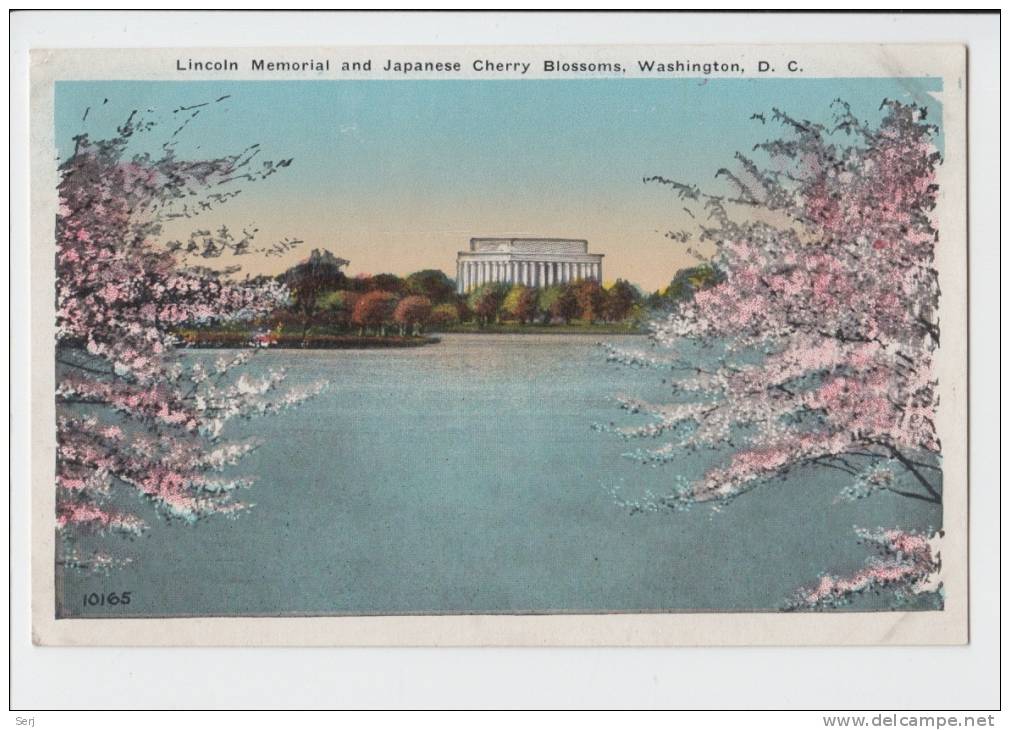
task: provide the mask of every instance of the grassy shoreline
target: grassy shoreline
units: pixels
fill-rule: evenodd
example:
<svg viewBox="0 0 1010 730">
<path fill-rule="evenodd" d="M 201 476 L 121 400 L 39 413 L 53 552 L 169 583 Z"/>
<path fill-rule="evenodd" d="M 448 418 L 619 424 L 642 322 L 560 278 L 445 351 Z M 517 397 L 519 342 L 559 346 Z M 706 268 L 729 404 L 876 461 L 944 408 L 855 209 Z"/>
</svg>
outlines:
<svg viewBox="0 0 1010 730">
<path fill-rule="evenodd" d="M 424 335 L 361 335 L 344 332 L 311 331 L 304 337 L 299 333 L 283 332 L 262 343 L 273 349 L 369 349 L 415 347 L 438 343 L 440 334 L 492 334 L 623 335 L 641 335 L 646 334 L 643 330 L 629 325 L 601 323 L 597 324 L 575 323 L 567 325 L 526 325 L 515 323 L 490 324 L 480 327 L 475 323 L 464 323 L 440 328 Z M 252 331 L 228 329 L 224 330 L 184 330 L 179 333 L 185 347 L 192 349 L 238 349 L 252 346 L 256 333 Z"/>
<path fill-rule="evenodd" d="M 377 336 L 311 334 L 304 338 L 299 335 L 281 335 L 269 344 L 270 349 L 368 349 L 417 347 L 440 342 L 439 337 L 427 336 L 401 336 L 397 335 Z M 191 349 L 229 349 L 246 348 L 252 346 L 252 333 L 228 332 L 189 333 L 185 338 L 185 346 Z"/>
<path fill-rule="evenodd" d="M 634 335 L 643 335 L 648 334 L 645 330 L 636 326 L 617 323 L 596 323 L 592 324 L 582 323 L 540 325 L 511 323 L 506 322 L 486 325 L 481 327 L 474 323 L 465 323 L 438 328 L 438 333 L 475 334 L 571 334 L 590 335 L 611 334 Z"/>
</svg>

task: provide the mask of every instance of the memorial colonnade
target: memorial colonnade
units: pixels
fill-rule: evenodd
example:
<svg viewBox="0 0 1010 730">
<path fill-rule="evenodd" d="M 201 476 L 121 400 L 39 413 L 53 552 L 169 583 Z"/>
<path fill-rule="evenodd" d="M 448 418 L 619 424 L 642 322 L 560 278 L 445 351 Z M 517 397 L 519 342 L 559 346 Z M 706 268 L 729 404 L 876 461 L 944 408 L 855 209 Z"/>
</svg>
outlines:
<svg viewBox="0 0 1010 730">
<path fill-rule="evenodd" d="M 461 294 L 489 283 L 521 284 L 538 288 L 583 280 L 602 281 L 602 254 L 589 254 L 587 241 L 569 239 L 509 238 L 471 239 L 469 251 L 459 252 L 457 259 L 457 289 Z"/>
</svg>

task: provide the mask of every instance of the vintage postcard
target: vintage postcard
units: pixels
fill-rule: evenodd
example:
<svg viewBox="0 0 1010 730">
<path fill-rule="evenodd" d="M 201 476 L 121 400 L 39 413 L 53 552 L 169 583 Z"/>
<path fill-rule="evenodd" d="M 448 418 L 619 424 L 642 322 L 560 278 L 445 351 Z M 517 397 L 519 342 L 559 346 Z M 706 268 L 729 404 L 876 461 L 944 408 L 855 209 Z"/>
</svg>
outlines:
<svg viewBox="0 0 1010 730">
<path fill-rule="evenodd" d="M 950 644 L 967 641 L 967 556 L 965 52 L 960 46 L 820 46 L 199 48 L 34 51 L 31 84 L 33 626 L 36 643 L 56 645 L 551 645 Z"/>
</svg>

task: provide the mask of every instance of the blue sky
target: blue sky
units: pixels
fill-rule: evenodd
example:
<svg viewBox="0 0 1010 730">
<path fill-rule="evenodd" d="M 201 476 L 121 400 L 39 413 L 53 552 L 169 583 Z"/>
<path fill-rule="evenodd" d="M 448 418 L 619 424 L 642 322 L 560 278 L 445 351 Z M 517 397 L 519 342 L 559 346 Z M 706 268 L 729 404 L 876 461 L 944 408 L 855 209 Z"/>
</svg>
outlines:
<svg viewBox="0 0 1010 730">
<path fill-rule="evenodd" d="M 204 108 L 179 137 L 178 152 L 182 156 L 223 155 L 259 141 L 266 159 L 295 158 L 290 169 L 254 186 L 203 224 L 257 225 L 264 243 L 286 235 L 306 240 L 305 248 L 322 247 L 351 260 L 350 271 L 407 273 L 428 266 L 454 272 L 455 255 L 472 235 L 535 234 L 589 238 L 591 250 L 605 254 L 605 278 L 625 277 L 654 290 L 688 262 L 661 233 L 678 226 L 677 206 L 667 190 L 642 184 L 642 177 L 656 174 L 709 186 L 716 170 L 778 131 L 749 119 L 776 106 L 798 117 L 827 122 L 834 98 L 846 99 L 859 117 L 874 121 L 884 97 L 926 104 L 933 122 L 940 122 L 939 105 L 929 93 L 941 91 L 940 79 L 569 79 L 565 80 L 463 80 L 224 82 L 59 82 L 56 91 L 56 141 L 61 158 L 71 152 L 73 135 L 85 131 L 96 138 L 110 135 L 134 108 L 162 122 L 147 144 L 155 151 L 186 115 L 172 110 L 229 95 L 226 101 Z M 249 265 L 283 270 L 300 256 Z"/>
</svg>

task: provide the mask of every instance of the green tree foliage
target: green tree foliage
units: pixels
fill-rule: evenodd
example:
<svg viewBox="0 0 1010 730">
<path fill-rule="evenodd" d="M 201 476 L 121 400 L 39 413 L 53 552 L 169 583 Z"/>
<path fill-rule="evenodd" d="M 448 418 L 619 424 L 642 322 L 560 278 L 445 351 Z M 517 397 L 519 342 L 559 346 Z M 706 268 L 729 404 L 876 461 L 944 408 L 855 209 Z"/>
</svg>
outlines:
<svg viewBox="0 0 1010 730">
<path fill-rule="evenodd" d="M 323 295 L 319 300 L 319 307 L 321 315 L 319 319 L 322 323 L 344 327 L 348 326 L 356 303 L 361 295 L 356 292 L 348 290 L 337 290 Z"/>
<path fill-rule="evenodd" d="M 488 283 L 477 288 L 470 294 L 468 302 L 470 308 L 482 326 L 498 320 L 507 287 L 499 283 Z"/>
<path fill-rule="evenodd" d="M 367 289 L 372 291 L 379 290 L 394 293 L 400 295 L 405 292 L 404 280 L 394 274 L 386 273 L 382 273 L 370 277 L 367 282 Z"/>
<path fill-rule="evenodd" d="M 430 319 L 430 324 L 435 327 L 443 327 L 457 324 L 460 320 L 459 307 L 454 303 L 443 303 L 432 308 Z"/>
<path fill-rule="evenodd" d="M 670 300 L 665 297 L 663 291 L 656 290 L 644 298 L 644 303 L 647 308 L 652 310 L 669 308 Z"/>
<path fill-rule="evenodd" d="M 457 295 L 454 301 L 458 321 L 473 321 L 474 315 L 469 303 L 469 299 L 467 295 L 457 294 Z"/>
<path fill-rule="evenodd" d="M 549 287 L 558 291 L 550 305 L 550 316 L 554 319 L 560 319 L 565 321 L 565 324 L 570 324 L 572 320 L 579 316 L 579 299 L 576 295 L 575 287 L 567 284 L 563 284 L 557 287 Z"/>
<path fill-rule="evenodd" d="M 319 310 L 319 299 L 326 293 L 346 286 L 347 278 L 340 270 L 350 262 L 335 256 L 327 250 L 314 249 L 308 258 L 282 274 L 279 279 L 288 286 L 292 296 L 292 309 L 300 319 L 303 339 Z"/>
<path fill-rule="evenodd" d="M 551 286 L 538 289 L 537 294 L 537 312 L 542 323 L 549 323 L 552 317 L 552 312 L 556 301 L 560 295 L 560 288 L 557 286 Z"/>
<path fill-rule="evenodd" d="M 519 284 L 511 288 L 505 298 L 503 306 L 506 316 L 522 323 L 529 323 L 537 314 L 537 292 L 532 288 Z"/>
<path fill-rule="evenodd" d="M 662 294 L 664 298 L 673 303 L 684 301 L 692 298 L 695 292 L 712 286 L 721 282 L 724 278 L 718 270 L 710 264 L 705 263 L 694 267 L 679 270 L 675 275 L 670 284 Z"/>
<path fill-rule="evenodd" d="M 465 295 L 456 293 L 455 282 L 438 269 L 423 269 L 402 278 L 393 274 L 345 276 L 340 269 L 348 263 L 327 251 L 314 250 L 310 257 L 277 278 L 290 286 L 293 293 L 291 305 L 263 318 L 266 324 L 301 330 L 303 339 L 313 326 L 341 330 L 356 327 L 362 331 L 384 326 L 373 322 L 365 325 L 355 320 L 354 311 L 362 297 L 372 291 L 393 294 L 397 300 L 412 297 L 426 297 L 432 308 L 430 325 L 445 327 L 462 322 L 477 322 L 481 327 L 504 319 L 523 324 L 561 322 L 569 323 L 577 317 L 589 323 L 642 321 L 643 301 L 638 289 L 622 279 L 605 290 L 595 281 L 572 282 L 540 289 L 518 284 L 488 283 Z M 699 268 L 688 273 L 680 272 L 680 287 L 708 285 L 707 273 Z M 659 291 L 651 298 L 653 307 L 669 307 L 670 300 Z M 392 309 L 383 324 L 394 322 Z M 373 297 L 367 307 L 378 307 Z M 400 328 L 414 327 L 411 322 Z"/>
<path fill-rule="evenodd" d="M 434 304 L 441 304 L 451 301 L 455 295 L 455 282 L 439 269 L 426 269 L 410 274 L 404 281 L 404 291 L 409 294 L 427 297 Z"/>
<path fill-rule="evenodd" d="M 603 308 L 604 318 L 609 321 L 616 322 L 622 321 L 631 317 L 633 308 L 640 302 L 641 296 L 636 288 L 628 282 L 619 278 L 611 287 L 606 290 Z"/>
</svg>

